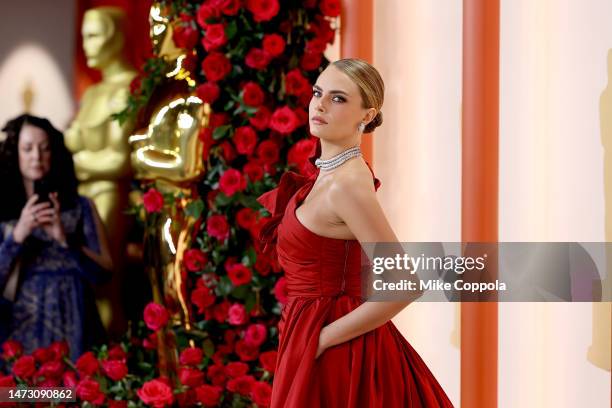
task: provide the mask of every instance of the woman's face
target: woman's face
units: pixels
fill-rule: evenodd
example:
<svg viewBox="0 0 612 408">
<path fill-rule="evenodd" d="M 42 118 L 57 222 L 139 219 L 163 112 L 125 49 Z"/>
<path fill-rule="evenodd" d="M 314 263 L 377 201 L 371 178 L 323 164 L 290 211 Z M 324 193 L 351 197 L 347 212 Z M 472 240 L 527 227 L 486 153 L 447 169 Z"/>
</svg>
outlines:
<svg viewBox="0 0 612 408">
<path fill-rule="evenodd" d="M 23 178 L 32 181 L 42 178 L 50 171 L 51 163 L 51 149 L 48 134 L 42 129 L 28 124 L 24 124 L 19 135 L 18 146 L 19 168 Z"/>
<path fill-rule="evenodd" d="M 313 88 L 313 95 L 309 107 L 309 116 L 310 134 L 323 139 L 340 139 L 357 133 L 359 124 L 363 121 L 368 121 L 372 119 L 375 112 L 373 108 L 368 109 L 362 108 L 362 99 L 358 86 L 345 74 L 331 64 L 320 74 Z"/>
</svg>

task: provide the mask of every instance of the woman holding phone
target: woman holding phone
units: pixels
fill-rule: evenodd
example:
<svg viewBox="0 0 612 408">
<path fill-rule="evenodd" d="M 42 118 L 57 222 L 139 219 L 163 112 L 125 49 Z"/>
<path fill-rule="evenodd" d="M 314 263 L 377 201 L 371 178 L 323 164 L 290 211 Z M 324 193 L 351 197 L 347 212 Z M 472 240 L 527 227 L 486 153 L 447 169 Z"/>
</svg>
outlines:
<svg viewBox="0 0 612 408">
<path fill-rule="evenodd" d="M 9 339 L 21 342 L 25 352 L 31 352 L 37 348 L 47 346 L 56 341 L 67 341 L 73 360 L 94 343 L 103 339 L 104 332 L 99 318 L 90 286 L 107 279 L 112 265 L 102 225 L 93 203 L 77 193 L 77 181 L 70 152 L 65 147 L 62 134 L 46 119 L 24 114 L 8 122 L 3 130 L 7 136 L 0 144 L 0 177 L 3 187 L 3 198 L 0 203 L 0 341 Z"/>
</svg>

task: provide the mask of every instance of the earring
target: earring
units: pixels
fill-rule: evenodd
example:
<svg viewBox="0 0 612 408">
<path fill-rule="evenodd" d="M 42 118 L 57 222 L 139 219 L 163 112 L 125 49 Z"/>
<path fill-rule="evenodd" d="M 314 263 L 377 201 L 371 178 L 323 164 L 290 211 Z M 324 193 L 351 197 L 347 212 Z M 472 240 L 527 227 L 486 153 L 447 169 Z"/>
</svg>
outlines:
<svg viewBox="0 0 612 408">
<path fill-rule="evenodd" d="M 365 124 L 362 122 L 361 122 L 358 128 L 360 132 L 363 132 L 365 128 Z"/>
</svg>

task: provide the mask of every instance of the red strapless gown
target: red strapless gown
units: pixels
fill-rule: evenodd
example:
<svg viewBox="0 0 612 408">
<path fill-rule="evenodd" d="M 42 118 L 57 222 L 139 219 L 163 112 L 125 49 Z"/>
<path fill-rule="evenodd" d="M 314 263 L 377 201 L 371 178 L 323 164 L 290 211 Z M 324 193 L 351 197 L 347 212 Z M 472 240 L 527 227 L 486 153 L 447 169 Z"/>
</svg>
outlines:
<svg viewBox="0 0 612 408">
<path fill-rule="evenodd" d="M 402 335 L 391 321 L 378 328 L 344 343 L 329 348 L 315 360 L 319 336 L 321 328 L 355 309 L 362 303 L 360 284 L 361 247 L 357 240 L 345 240 L 319 236 L 302 225 L 295 215 L 295 210 L 308 194 L 316 178 L 318 171 L 312 176 L 306 177 L 290 171 L 284 174 L 277 188 L 261 196 L 258 201 L 272 213 L 271 219 L 262 230 L 260 237 L 265 246 L 264 251 L 276 256 L 286 275 L 288 300 L 283 307 L 279 327 L 279 346 L 271 399 L 271 408 L 327 407 L 385 407 L 453 407 L 451 402 L 423 360 Z M 380 183 L 373 175 L 376 189 Z"/>
</svg>

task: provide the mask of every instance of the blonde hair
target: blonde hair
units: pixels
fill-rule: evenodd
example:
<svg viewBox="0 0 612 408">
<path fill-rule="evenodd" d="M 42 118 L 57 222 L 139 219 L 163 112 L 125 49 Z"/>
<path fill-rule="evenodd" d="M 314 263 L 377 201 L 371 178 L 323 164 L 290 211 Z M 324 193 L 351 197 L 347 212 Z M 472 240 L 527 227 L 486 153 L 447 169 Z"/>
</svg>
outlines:
<svg viewBox="0 0 612 408">
<path fill-rule="evenodd" d="M 362 99 L 362 104 L 363 108 L 375 108 L 377 112 L 373 120 L 368 123 L 364 129 L 364 133 L 370 133 L 377 127 L 383 124 L 383 118 L 381 110 L 384 100 L 384 83 L 378 71 L 370 64 L 364 60 L 352 58 L 342 59 L 332 62 L 332 65 L 347 75 L 359 88 Z"/>
</svg>

